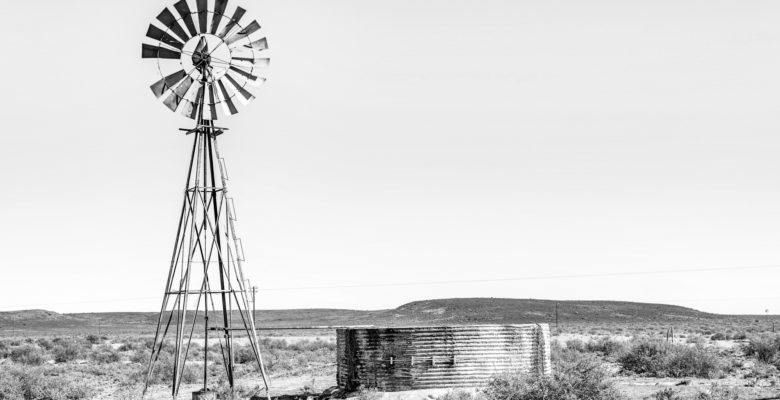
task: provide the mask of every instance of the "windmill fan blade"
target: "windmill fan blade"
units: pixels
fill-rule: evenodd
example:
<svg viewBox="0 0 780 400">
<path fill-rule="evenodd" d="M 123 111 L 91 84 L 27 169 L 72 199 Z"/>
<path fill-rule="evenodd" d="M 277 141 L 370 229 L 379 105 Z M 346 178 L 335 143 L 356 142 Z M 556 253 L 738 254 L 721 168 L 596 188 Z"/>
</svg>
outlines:
<svg viewBox="0 0 780 400">
<path fill-rule="evenodd" d="M 197 0 L 197 4 L 198 14 L 200 33 L 207 33 L 207 19 L 208 13 L 207 4 L 207 0 Z"/>
<path fill-rule="evenodd" d="M 158 40 L 164 43 L 176 48 L 180 50 L 183 48 L 184 44 L 166 32 L 160 29 L 155 26 L 150 24 L 146 34 L 147 37 Z"/>
<path fill-rule="evenodd" d="M 232 115 L 236 114 L 238 112 L 232 100 L 231 95 L 229 95 L 224 84 L 223 83 L 221 79 L 217 82 L 218 84 L 222 93 L 224 100 L 229 110 L 229 114 Z"/>
<path fill-rule="evenodd" d="M 226 74 L 225 76 L 228 80 L 239 93 L 248 101 L 252 100 L 255 97 L 249 92 L 234 79 L 230 74 Z"/>
<path fill-rule="evenodd" d="M 243 38 L 247 37 L 261 28 L 260 24 L 256 20 L 252 22 L 251 21 L 250 25 L 233 35 L 225 41 L 227 45 L 230 45 L 236 41 Z"/>
<path fill-rule="evenodd" d="M 245 48 L 249 48 L 258 51 L 260 51 L 268 49 L 267 43 L 267 39 L 265 38 L 261 38 L 247 45 L 244 45 Z"/>
<path fill-rule="evenodd" d="M 251 63 L 252 64 L 259 66 L 267 66 L 271 63 L 269 58 L 260 58 L 254 59 L 256 58 L 240 57 L 232 57 L 232 60 Z"/>
<path fill-rule="evenodd" d="M 174 4 L 174 6 L 181 16 L 191 36 L 195 36 L 198 34 L 194 24 L 189 6 L 187 4 L 186 0 L 181 0 Z"/>
<path fill-rule="evenodd" d="M 237 23 L 238 24 L 240 20 L 246 12 L 243 8 L 237 7 L 233 15 L 230 20 L 223 29 L 217 36 L 223 39 Z"/>
<path fill-rule="evenodd" d="M 241 69 L 236 67 L 232 65 L 231 64 L 230 69 L 251 80 L 257 80 L 257 76 L 253 75 L 250 73 Z"/>
<path fill-rule="evenodd" d="M 183 101 L 182 99 L 182 104 L 179 110 L 179 113 L 189 118 L 195 119 L 194 118 L 194 117 L 189 116 L 193 114 L 193 109 L 195 109 L 195 104 L 188 100 L 184 99 Z"/>
<path fill-rule="evenodd" d="M 211 34 L 215 34 L 226 8 L 227 4 L 227 0 L 215 0 L 215 6 L 210 32 Z"/>
<path fill-rule="evenodd" d="M 172 92 L 166 99 L 163 103 L 170 109 L 175 112 L 189 89 L 194 81 L 189 75 L 188 77 L 181 82 Z"/>
<path fill-rule="evenodd" d="M 254 58 L 240 57 L 232 57 L 232 60 L 237 61 L 248 62 L 252 64 L 254 64 L 255 60 Z"/>
<path fill-rule="evenodd" d="M 183 69 L 165 77 L 151 85 L 150 88 L 157 98 L 161 97 L 168 89 L 176 85 L 180 81 L 186 77 L 187 75 Z"/>
<path fill-rule="evenodd" d="M 182 40 L 186 42 L 190 38 L 181 27 L 174 16 L 167 7 L 157 16 L 158 20 L 163 23 L 166 27 L 170 29 Z"/>
<path fill-rule="evenodd" d="M 142 58 L 154 58 L 175 59 L 179 59 L 181 55 L 180 52 L 152 45 L 146 44 L 142 44 Z"/>
</svg>

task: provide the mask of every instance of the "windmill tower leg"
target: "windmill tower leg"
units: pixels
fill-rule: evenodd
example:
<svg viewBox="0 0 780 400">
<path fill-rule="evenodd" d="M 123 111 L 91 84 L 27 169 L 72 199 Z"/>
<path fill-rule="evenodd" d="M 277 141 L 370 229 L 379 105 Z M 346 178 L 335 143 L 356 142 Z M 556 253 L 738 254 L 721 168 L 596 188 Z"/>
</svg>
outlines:
<svg viewBox="0 0 780 400">
<path fill-rule="evenodd" d="M 267 377 L 261 356 L 243 273 L 243 252 L 240 240 L 235 234 L 235 213 L 227 196 L 226 173 L 223 169 L 224 164 L 218 153 L 216 139 L 221 130 L 215 128 L 210 120 L 202 120 L 197 129 L 192 131 L 194 139 L 183 205 L 164 294 L 148 368 L 144 392 L 154 380 L 156 368 L 172 368 L 171 395 L 176 398 L 182 383 L 195 380 L 198 374 L 187 363 L 197 326 L 202 326 L 204 347 L 201 369 L 203 386 L 197 397 L 210 396 L 209 383 L 215 364 L 222 364 L 230 388 L 234 388 L 234 331 L 245 331 L 267 390 Z M 219 346 L 217 360 L 212 360 L 209 354 L 211 339 Z M 164 341 L 169 335 L 173 337 L 172 355 L 166 350 L 171 346 Z"/>
</svg>

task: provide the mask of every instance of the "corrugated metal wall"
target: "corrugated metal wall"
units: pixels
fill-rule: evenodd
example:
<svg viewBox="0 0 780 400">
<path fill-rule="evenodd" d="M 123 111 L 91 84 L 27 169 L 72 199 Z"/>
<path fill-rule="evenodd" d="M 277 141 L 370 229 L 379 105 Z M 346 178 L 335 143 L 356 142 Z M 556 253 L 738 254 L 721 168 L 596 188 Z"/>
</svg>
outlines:
<svg viewBox="0 0 780 400">
<path fill-rule="evenodd" d="M 437 327 L 373 328 L 342 328 L 337 330 L 337 381 L 339 386 L 349 391 L 361 388 L 375 388 L 381 391 L 396 391 L 435 388 L 462 387 L 473 387 L 485 385 L 492 375 L 505 372 L 543 374 L 551 374 L 549 328 L 547 324 L 524 324 L 520 325 L 484 325 Z"/>
</svg>

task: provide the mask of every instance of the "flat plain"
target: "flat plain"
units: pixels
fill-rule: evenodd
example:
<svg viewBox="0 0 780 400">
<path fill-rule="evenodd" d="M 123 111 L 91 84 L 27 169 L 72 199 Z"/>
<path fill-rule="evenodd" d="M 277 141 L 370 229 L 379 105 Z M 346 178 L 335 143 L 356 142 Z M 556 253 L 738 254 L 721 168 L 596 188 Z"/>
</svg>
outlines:
<svg viewBox="0 0 780 400">
<path fill-rule="evenodd" d="M 416 301 L 390 310 L 365 311 L 329 309 L 280 310 L 258 310 L 256 314 L 264 357 L 270 376 L 273 395 L 311 396 L 335 385 L 335 326 L 367 325 L 384 326 L 536 323 L 549 323 L 553 334 L 553 362 L 559 382 L 553 388 L 570 384 L 565 380 L 596 367 L 604 375 L 597 378 L 625 399 L 681 400 L 756 399 L 780 396 L 780 339 L 773 331 L 776 321 L 769 316 L 712 314 L 678 306 L 627 302 L 476 298 Z M 136 312 L 63 314 L 42 310 L 0 312 L 0 399 L 139 399 L 158 314 Z M 210 362 L 205 370 L 214 386 L 226 392 L 219 346 L 212 341 L 206 350 L 200 337 L 195 336 L 191 360 L 183 376 L 182 397 L 197 389 L 203 380 L 203 354 L 208 351 Z M 238 337 L 236 352 L 238 387 L 234 398 L 247 398 L 260 392 L 261 381 L 246 344 Z M 169 373 L 163 368 L 156 371 L 146 398 L 159 399 L 170 398 Z M 449 391 L 419 395 L 447 400 L 504 396 L 477 390 L 471 392 Z M 165 350 L 160 362 L 163 367 L 171 363 L 170 351 Z M 378 398 L 376 393 L 356 393 L 360 397 Z M 600 392 L 590 397 L 612 399 Z M 536 399 L 527 393 L 517 399 Z"/>
</svg>

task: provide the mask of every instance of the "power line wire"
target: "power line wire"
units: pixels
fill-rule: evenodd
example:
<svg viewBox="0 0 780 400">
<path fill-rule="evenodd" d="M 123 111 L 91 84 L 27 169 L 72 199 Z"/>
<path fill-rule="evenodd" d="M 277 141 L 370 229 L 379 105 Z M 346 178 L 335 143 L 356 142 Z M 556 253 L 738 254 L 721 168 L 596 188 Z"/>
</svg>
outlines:
<svg viewBox="0 0 780 400">
<path fill-rule="evenodd" d="M 594 273 L 588 274 L 570 274 L 517 277 L 477 279 L 406 282 L 356 284 L 332 285 L 258 288 L 258 291 L 270 292 L 275 291 L 287 291 L 333 289 L 363 288 L 420 286 L 477 283 L 524 281 L 592 278 L 649 275 L 672 274 L 703 272 L 735 271 L 772 269 L 780 268 L 780 265 L 737 266 L 729 267 L 713 267 L 678 269 L 669 269 L 638 271 Z M 3 308 L 15 308 L 40 307 L 56 305 L 63 305 L 82 304 L 138 300 L 159 299 L 161 296 L 77 301 L 7 306 Z"/>
<path fill-rule="evenodd" d="M 576 274 L 554 275 L 501 278 L 478 279 L 435 281 L 406 282 L 340 285 L 307 286 L 293 287 L 263 288 L 258 289 L 262 291 L 301 290 L 354 288 L 411 286 L 436 285 L 470 283 L 482 283 L 512 281 L 522 281 L 545 280 L 566 279 L 583 278 L 606 277 L 664 274 L 673 273 L 710 272 L 740 270 L 745 270 L 768 269 L 780 268 L 780 265 L 765 265 L 759 266 L 716 267 L 683 269 L 652 270 L 644 271 L 622 272 L 613 272 L 586 274 Z"/>
</svg>

